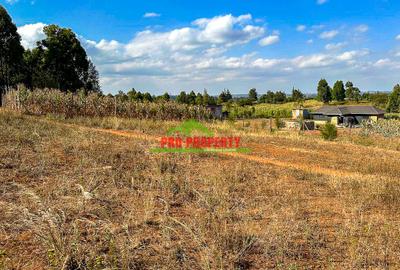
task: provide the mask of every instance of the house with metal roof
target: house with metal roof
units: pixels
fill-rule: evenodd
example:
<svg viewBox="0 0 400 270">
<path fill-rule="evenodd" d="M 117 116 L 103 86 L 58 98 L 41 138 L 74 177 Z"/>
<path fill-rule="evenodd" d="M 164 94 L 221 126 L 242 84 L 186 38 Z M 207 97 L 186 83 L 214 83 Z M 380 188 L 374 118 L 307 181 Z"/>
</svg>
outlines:
<svg viewBox="0 0 400 270">
<path fill-rule="evenodd" d="M 315 120 L 316 124 L 322 124 L 327 122 L 331 122 L 333 124 L 340 125 L 351 126 L 359 124 L 363 121 L 376 121 L 380 118 L 384 118 L 385 111 L 384 111 L 373 106 L 355 106 L 323 106 L 311 113 L 311 118 Z"/>
</svg>

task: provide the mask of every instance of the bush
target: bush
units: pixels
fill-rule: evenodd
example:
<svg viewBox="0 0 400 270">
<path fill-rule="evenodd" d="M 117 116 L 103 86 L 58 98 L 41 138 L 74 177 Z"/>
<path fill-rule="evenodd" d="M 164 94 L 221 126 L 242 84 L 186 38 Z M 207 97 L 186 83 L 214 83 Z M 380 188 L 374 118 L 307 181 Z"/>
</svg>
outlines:
<svg viewBox="0 0 400 270">
<path fill-rule="evenodd" d="M 373 134 L 377 134 L 382 135 L 385 137 L 396 137 L 400 136 L 400 121 L 392 119 L 388 120 L 384 119 L 379 119 L 379 121 L 375 122 L 370 122 L 364 121 L 361 123 L 362 129 L 362 134 L 367 136 Z"/>
<path fill-rule="evenodd" d="M 330 123 L 327 123 L 320 129 L 321 135 L 323 138 L 323 139 L 332 141 L 333 140 L 336 138 L 337 138 L 337 130 L 336 126 Z"/>
<path fill-rule="evenodd" d="M 278 117 L 276 117 L 275 120 L 275 125 L 277 129 L 283 128 L 285 125 L 285 123 Z"/>
</svg>

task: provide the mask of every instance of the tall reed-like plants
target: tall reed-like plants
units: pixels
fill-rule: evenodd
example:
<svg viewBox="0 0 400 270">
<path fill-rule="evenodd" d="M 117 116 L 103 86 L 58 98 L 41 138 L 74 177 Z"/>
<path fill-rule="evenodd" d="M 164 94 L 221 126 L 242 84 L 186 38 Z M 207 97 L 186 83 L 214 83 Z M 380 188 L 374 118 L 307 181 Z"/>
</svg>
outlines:
<svg viewBox="0 0 400 270">
<path fill-rule="evenodd" d="M 3 97 L 5 107 L 15 110 L 18 110 L 24 113 L 37 115 L 54 114 L 58 114 L 63 115 L 68 118 L 79 116 L 92 117 L 98 117 L 115 116 L 127 118 L 164 120 L 173 120 L 192 119 L 205 120 L 213 118 L 211 112 L 202 106 L 195 106 L 183 104 L 179 104 L 173 101 L 146 102 L 126 101 L 110 96 L 106 96 L 96 93 L 92 93 L 86 94 L 82 91 L 75 93 L 65 93 L 55 89 L 36 89 L 32 91 L 20 86 L 17 90 L 11 91 Z"/>
</svg>

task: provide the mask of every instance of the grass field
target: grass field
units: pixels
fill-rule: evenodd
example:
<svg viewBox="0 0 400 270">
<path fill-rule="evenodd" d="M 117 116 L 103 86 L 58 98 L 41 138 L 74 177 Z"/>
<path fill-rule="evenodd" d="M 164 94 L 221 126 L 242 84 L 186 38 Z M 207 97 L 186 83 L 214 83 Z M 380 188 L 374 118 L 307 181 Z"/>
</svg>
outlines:
<svg viewBox="0 0 400 270">
<path fill-rule="evenodd" d="M 340 131 L 338 139 L 333 142 L 322 141 L 317 134 L 280 131 L 271 133 L 255 122 L 243 127 L 242 122 L 208 123 L 208 127 L 218 134 L 235 134 L 241 136 L 244 144 L 253 151 L 249 154 L 150 154 L 149 150 L 169 128 L 179 123 L 174 121 L 128 120 L 113 118 L 75 118 L 67 120 L 56 117 L 34 117 L 0 110 L 0 269 L 299 269 L 400 269 L 400 195 L 399 138 L 363 137 L 354 132 Z"/>
</svg>

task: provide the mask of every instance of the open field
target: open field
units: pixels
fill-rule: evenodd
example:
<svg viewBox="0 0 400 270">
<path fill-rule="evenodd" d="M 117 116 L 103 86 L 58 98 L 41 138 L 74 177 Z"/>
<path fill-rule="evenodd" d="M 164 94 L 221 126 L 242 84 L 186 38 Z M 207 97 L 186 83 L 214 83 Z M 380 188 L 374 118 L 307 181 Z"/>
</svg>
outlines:
<svg viewBox="0 0 400 270">
<path fill-rule="evenodd" d="M 400 253 L 400 168 L 397 163 L 400 157 L 400 138 L 364 137 L 342 130 L 335 142 L 323 142 L 316 133 L 300 134 L 286 131 L 270 133 L 256 123 L 243 127 L 241 122 L 212 123 L 206 124 L 218 134 L 234 133 L 242 137 L 243 143 L 253 151 L 249 154 L 150 154 L 149 150 L 170 127 L 177 125 L 176 121 L 127 120 L 115 118 L 74 118 L 67 120 L 56 117 L 34 117 L 0 110 L 0 269 L 268 269 L 398 269 Z"/>
</svg>

